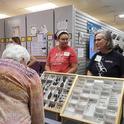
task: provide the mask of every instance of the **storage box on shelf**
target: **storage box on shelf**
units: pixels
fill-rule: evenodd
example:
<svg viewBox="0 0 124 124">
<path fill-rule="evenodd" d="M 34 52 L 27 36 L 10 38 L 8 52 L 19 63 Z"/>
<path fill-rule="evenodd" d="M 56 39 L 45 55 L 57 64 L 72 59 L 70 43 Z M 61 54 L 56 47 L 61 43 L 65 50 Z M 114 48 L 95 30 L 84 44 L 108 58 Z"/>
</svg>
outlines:
<svg viewBox="0 0 124 124">
<path fill-rule="evenodd" d="M 44 102 L 45 116 L 49 118 L 51 118 L 57 120 L 58 120 L 59 115 L 60 113 L 60 111 L 70 90 L 73 85 L 74 81 L 75 82 L 77 75 L 75 74 L 63 73 L 49 72 L 45 72 L 41 75 L 42 87 L 43 85 L 44 98 Z"/>
<path fill-rule="evenodd" d="M 119 124 L 121 119 L 122 109 L 123 90 L 124 86 L 124 79 L 117 78 L 99 77 L 78 75 L 73 87 L 63 106 L 61 113 L 62 121 L 63 124 L 68 124 L 73 122 L 74 119 L 74 124 L 86 123 L 91 124 Z"/>
</svg>

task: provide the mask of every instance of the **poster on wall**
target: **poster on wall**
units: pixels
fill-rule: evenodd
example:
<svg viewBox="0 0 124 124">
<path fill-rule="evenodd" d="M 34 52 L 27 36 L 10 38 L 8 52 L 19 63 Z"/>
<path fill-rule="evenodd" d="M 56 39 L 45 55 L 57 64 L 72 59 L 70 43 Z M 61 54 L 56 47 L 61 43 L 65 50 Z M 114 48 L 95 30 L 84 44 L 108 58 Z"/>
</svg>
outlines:
<svg viewBox="0 0 124 124">
<path fill-rule="evenodd" d="M 15 37 L 20 35 L 20 26 L 16 26 L 12 27 L 12 36 Z"/>
<path fill-rule="evenodd" d="M 34 26 L 32 26 L 30 30 L 31 30 L 31 36 L 36 36 L 37 32 L 37 28 Z"/>
<path fill-rule="evenodd" d="M 78 50 L 78 58 L 83 57 L 84 57 L 84 50 L 85 49 L 81 48 L 76 49 Z"/>
<path fill-rule="evenodd" d="M 54 38 L 53 34 L 50 34 L 47 36 L 47 40 L 48 44 L 47 43 L 48 47 L 48 53 L 49 51 L 49 50 L 53 48 L 54 46 L 54 41 L 53 43 L 54 39 Z"/>
<path fill-rule="evenodd" d="M 92 22 L 89 22 L 88 20 L 87 25 L 87 33 L 91 34 L 89 36 L 89 58 L 90 60 L 95 53 L 95 47 L 94 36 L 94 32 L 102 28 L 101 27 L 101 26 Z"/>
<path fill-rule="evenodd" d="M 37 35 L 36 39 L 37 37 L 36 41 L 32 41 L 31 44 L 31 54 L 34 56 L 47 56 L 47 42 L 46 35 L 42 33 L 37 34 Z"/>
<path fill-rule="evenodd" d="M 81 44 L 82 45 L 84 41 L 84 36 L 85 38 L 84 32 L 78 32 L 78 44 Z"/>
<path fill-rule="evenodd" d="M 47 26 L 45 25 L 43 25 L 38 27 L 34 26 L 31 26 L 31 27 L 29 31 L 30 31 L 29 37 L 28 35 L 29 40 L 27 40 L 27 48 L 31 55 L 36 57 L 40 59 L 43 59 L 47 57 L 47 31 L 48 33 Z M 31 37 L 31 41 L 30 39 Z"/>
</svg>

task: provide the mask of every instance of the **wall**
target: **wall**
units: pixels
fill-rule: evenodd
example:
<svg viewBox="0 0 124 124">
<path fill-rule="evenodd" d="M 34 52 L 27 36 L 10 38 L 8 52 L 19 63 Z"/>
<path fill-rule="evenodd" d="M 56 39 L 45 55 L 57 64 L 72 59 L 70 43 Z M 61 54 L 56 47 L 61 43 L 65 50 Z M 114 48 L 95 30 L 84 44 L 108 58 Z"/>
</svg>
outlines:
<svg viewBox="0 0 124 124">
<path fill-rule="evenodd" d="M 23 37 L 21 36 L 25 37 L 26 35 L 26 28 L 25 15 L 21 15 L 21 16 L 10 17 L 10 18 L 5 19 L 5 37 L 8 37 L 9 38 L 13 36 L 16 36 Z"/>
<path fill-rule="evenodd" d="M 5 37 L 8 38 L 8 41 L 6 39 L 6 43 L 7 42 L 9 42 L 10 38 L 15 36 L 20 37 L 21 40 L 22 36 L 24 39 L 26 36 L 26 16 L 24 15 L 19 15 L 21 16 L 16 16 L 5 19 Z M 26 38 L 22 44 L 25 48 L 26 46 Z"/>
<path fill-rule="evenodd" d="M 5 33 L 4 28 L 4 19 L 1 19 L 0 22 L 0 58 L 2 54 L 2 53 L 5 48 L 5 43 L 3 39 L 4 37 L 4 31 Z"/>
<path fill-rule="evenodd" d="M 27 43 L 27 47 L 28 51 L 32 54 L 31 55 L 38 57 L 42 57 L 42 60 L 46 58 L 47 54 L 47 52 L 48 52 L 46 48 L 47 46 L 47 36 L 45 36 L 45 35 L 42 30 L 44 30 L 41 28 L 45 28 L 46 31 L 49 31 L 45 33 L 50 34 L 52 35 L 54 30 L 53 21 L 54 16 L 53 15 L 53 10 L 45 10 L 47 11 L 43 11 L 29 14 L 27 14 L 26 18 L 27 16 L 27 36 L 32 36 L 32 41 Z M 31 31 L 33 26 L 34 29 L 36 29 L 36 34 L 33 34 L 33 37 Z M 40 40 L 39 39 L 39 38 L 43 38 L 42 41 Z M 52 40 L 51 42 L 53 42 Z"/>
</svg>

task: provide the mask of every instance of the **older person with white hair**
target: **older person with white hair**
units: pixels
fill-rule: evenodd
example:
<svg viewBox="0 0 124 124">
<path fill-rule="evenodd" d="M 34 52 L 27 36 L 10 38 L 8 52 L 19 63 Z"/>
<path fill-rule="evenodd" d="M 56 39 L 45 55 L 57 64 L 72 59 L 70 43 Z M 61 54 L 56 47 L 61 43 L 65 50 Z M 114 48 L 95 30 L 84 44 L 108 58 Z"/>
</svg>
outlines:
<svg viewBox="0 0 124 124">
<path fill-rule="evenodd" d="M 27 65 L 28 61 L 30 61 L 30 56 L 27 50 L 25 50 L 27 49 L 19 45 L 15 44 L 9 44 L 5 50 L 3 51 L 2 58 L 7 59 L 12 59 L 16 61 L 25 64 L 23 65 Z"/>
<path fill-rule="evenodd" d="M 27 62 L 30 60 L 30 56 L 27 50 L 23 47 L 19 45 L 14 44 L 10 44 L 4 51 L 2 55 L 2 59 L 0 59 L 0 124 L 44 124 L 44 120 L 43 103 L 43 97 L 40 79 L 38 75 L 35 71 L 31 69 L 26 66 Z"/>
</svg>

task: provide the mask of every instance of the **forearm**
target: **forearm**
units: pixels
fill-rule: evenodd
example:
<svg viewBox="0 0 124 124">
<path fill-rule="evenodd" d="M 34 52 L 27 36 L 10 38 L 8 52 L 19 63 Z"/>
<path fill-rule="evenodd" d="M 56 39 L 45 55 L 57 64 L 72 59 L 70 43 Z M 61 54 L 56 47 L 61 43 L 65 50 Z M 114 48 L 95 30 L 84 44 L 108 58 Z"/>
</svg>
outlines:
<svg viewBox="0 0 124 124">
<path fill-rule="evenodd" d="M 32 123 L 30 124 L 44 124 L 44 110 L 43 99 L 43 95 L 42 82 L 40 80 L 39 76 L 38 76 L 34 78 L 33 77 L 31 81 L 32 81 L 30 88 L 30 99 L 29 106 L 31 117 L 31 121 Z"/>
<path fill-rule="evenodd" d="M 36 102 L 32 104 L 32 108 L 33 106 L 32 110 L 31 119 L 32 123 L 30 124 L 44 124 L 44 111 L 43 104 L 40 100 L 39 102 L 35 100 L 33 101 Z M 43 101 L 43 100 L 42 99 L 42 101 Z M 35 108 L 35 109 L 34 110 L 34 108 Z"/>
<path fill-rule="evenodd" d="M 28 67 L 30 67 L 37 61 L 35 57 L 31 56 L 30 62 L 28 63 Z"/>
<path fill-rule="evenodd" d="M 28 63 L 28 67 L 30 67 L 37 61 L 32 61 Z"/>
<path fill-rule="evenodd" d="M 74 68 L 70 69 L 67 73 L 75 73 L 76 71 L 76 69 L 72 69 Z"/>
<path fill-rule="evenodd" d="M 46 65 L 45 67 L 45 71 L 51 71 L 50 67 L 48 66 L 50 65 Z"/>
<path fill-rule="evenodd" d="M 68 73 L 75 73 L 77 70 L 77 65 L 76 65 L 72 67 L 68 70 L 67 74 Z"/>
</svg>

